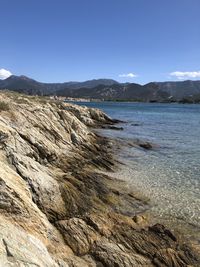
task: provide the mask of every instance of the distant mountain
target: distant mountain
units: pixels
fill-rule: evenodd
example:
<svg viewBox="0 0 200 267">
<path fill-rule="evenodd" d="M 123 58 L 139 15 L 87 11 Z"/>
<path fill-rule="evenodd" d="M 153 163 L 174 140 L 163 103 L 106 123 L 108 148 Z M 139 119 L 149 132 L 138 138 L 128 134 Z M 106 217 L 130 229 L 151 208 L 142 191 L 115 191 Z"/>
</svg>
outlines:
<svg viewBox="0 0 200 267">
<path fill-rule="evenodd" d="M 71 84 L 69 83 L 65 83 L 65 87 L 68 89 L 72 89 L 75 90 L 73 89 L 88 88 L 93 88 L 100 85 L 106 86 L 110 86 L 116 84 L 118 84 L 118 82 L 114 80 L 110 79 L 92 79 L 94 80 L 90 80 L 83 82 L 71 82 Z"/>
<path fill-rule="evenodd" d="M 200 102 L 200 81 L 193 81 L 189 80 L 187 81 L 153 82 L 143 85 L 132 83 L 118 83 L 117 81 L 110 79 L 99 79 L 82 82 L 49 83 L 42 83 L 24 76 L 14 76 L 14 75 L 4 80 L 0 80 L 0 89 L 6 89 L 20 92 L 33 95 L 52 95 L 52 94 L 60 96 L 83 98 L 89 98 L 109 100 L 130 100 L 134 101 L 157 102 L 171 102 L 175 101 L 190 102 Z"/>
<path fill-rule="evenodd" d="M 81 88 L 92 88 L 97 86 L 101 84 L 107 86 L 109 86 L 113 84 L 117 84 L 117 82 L 111 79 L 101 79 L 91 80 L 83 82 L 76 82 L 54 83 L 43 83 L 29 78 L 25 76 L 17 76 L 13 75 L 4 80 L 0 80 L 0 89 L 6 89 L 20 92 L 33 95 L 49 95 L 57 92 L 57 91 L 66 89 L 67 90 L 73 90 Z"/>
<path fill-rule="evenodd" d="M 196 95 L 200 93 L 200 81 L 196 81 L 186 80 L 187 81 L 171 82 L 165 82 L 155 83 L 158 85 L 159 89 L 160 90 L 165 92 L 177 99 L 180 99 L 184 97 L 187 97 Z"/>
<path fill-rule="evenodd" d="M 0 80 L 0 88 L 3 89 L 7 89 L 33 95 L 37 95 L 36 94 L 40 95 L 53 93 L 54 91 L 59 90 L 61 89 L 60 84 L 51 84 L 38 82 L 25 76 L 17 76 L 13 75 L 8 78 L 4 80 Z"/>
<path fill-rule="evenodd" d="M 185 99 L 190 99 L 191 102 L 200 100 L 200 81 L 182 81 L 177 82 L 152 82 L 145 85 L 142 85 L 134 83 L 120 84 L 120 83 L 107 86 L 103 85 L 99 85 L 93 88 L 81 88 L 72 91 L 67 88 L 62 89 L 57 91 L 56 94 L 60 96 L 75 97 L 91 98 L 109 100 L 126 100 L 152 102 L 168 102 L 179 101 Z"/>
</svg>

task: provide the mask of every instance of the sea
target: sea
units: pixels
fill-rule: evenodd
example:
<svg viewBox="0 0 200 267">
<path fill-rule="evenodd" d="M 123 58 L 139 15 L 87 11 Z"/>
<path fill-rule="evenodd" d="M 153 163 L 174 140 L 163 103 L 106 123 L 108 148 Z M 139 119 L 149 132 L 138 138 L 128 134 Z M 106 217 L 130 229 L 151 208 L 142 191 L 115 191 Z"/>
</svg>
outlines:
<svg viewBox="0 0 200 267">
<path fill-rule="evenodd" d="M 102 134 L 108 137 L 117 139 L 121 142 L 134 141 L 138 140 L 152 143 L 154 148 L 151 150 L 146 150 L 140 147 L 134 147 L 126 146 L 120 151 L 118 156 L 120 161 L 124 163 L 115 174 L 115 176 L 128 182 L 137 190 L 149 198 L 151 203 L 151 210 L 161 218 L 173 218 L 173 222 L 182 225 L 188 225 L 194 228 L 196 233 L 200 233 L 200 104 L 182 104 L 172 103 L 168 104 L 160 103 L 107 102 L 84 102 L 78 104 L 101 109 L 112 118 L 118 119 L 124 122 L 116 126 L 123 127 L 123 131 L 109 130 L 102 130 Z"/>
</svg>

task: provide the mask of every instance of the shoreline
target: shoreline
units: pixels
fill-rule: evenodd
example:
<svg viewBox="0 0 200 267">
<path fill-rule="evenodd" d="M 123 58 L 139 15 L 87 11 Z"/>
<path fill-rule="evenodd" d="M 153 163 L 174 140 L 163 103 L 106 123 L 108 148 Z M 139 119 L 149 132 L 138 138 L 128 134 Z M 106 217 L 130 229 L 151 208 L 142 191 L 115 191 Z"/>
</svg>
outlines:
<svg viewBox="0 0 200 267">
<path fill-rule="evenodd" d="M 161 209 L 156 207 L 159 207 L 159 203 L 156 203 L 156 199 L 152 195 L 152 197 L 147 194 L 147 189 L 139 187 L 136 181 L 134 181 L 134 170 L 132 170 L 131 175 L 133 175 L 132 181 L 130 178 L 126 178 L 129 173 L 130 162 L 123 158 L 122 157 L 119 150 L 123 150 L 124 147 L 127 147 L 127 144 L 123 143 L 125 144 L 120 144 L 120 146 L 115 153 L 116 159 L 120 166 L 118 166 L 114 173 L 109 175 L 118 180 L 125 182 L 129 188 L 133 190 L 135 195 L 138 195 L 140 199 L 144 199 L 148 203 L 148 207 L 145 212 L 147 215 L 151 223 L 155 223 L 158 222 L 165 225 L 171 229 L 178 234 L 187 237 L 187 240 L 198 244 L 200 240 L 200 225 L 193 224 L 185 219 L 179 217 L 178 215 L 174 216 L 171 214 L 166 213 L 160 214 L 159 210 Z M 135 143 L 135 146 L 138 146 L 138 143 Z"/>
<path fill-rule="evenodd" d="M 135 194 L 124 181 L 119 182 L 101 171 L 108 172 L 113 174 L 117 163 L 114 157 L 115 153 L 112 141 L 109 139 L 94 133 L 94 128 L 117 123 L 99 110 L 53 102 L 44 102 L 44 99 L 13 94 L 0 94 L 4 109 L 0 113 L 0 135 L 1 139 L 0 164 L 1 197 L 0 202 L 1 215 L 0 220 L 0 248 L 2 252 L 0 256 L 0 265 L 5 266 L 9 263 L 11 257 L 13 262 L 17 265 L 24 263 L 44 267 L 138 267 L 160 267 L 167 266 L 171 267 L 190 266 L 197 267 L 200 261 L 198 247 L 192 245 L 183 237 L 176 236 L 173 232 L 160 223 L 150 223 L 144 213 L 148 206 L 148 201 Z"/>
<path fill-rule="evenodd" d="M 171 214 L 167 213 L 159 214 L 160 207 L 158 210 L 157 205 L 159 208 L 159 203 L 156 203 L 156 199 L 152 196 L 152 197 L 147 194 L 147 189 L 142 187 L 138 185 L 136 181 L 134 181 L 134 171 L 135 170 L 131 169 L 131 174 L 130 174 L 129 170 L 130 166 L 130 161 L 124 158 L 124 153 L 121 152 L 126 149 L 130 146 L 137 148 L 143 147 L 147 154 L 148 150 L 155 149 L 160 146 L 151 143 L 142 141 L 139 139 L 131 141 L 129 139 L 125 140 L 118 139 L 117 137 L 107 137 L 114 143 L 115 149 L 114 153 L 116 162 L 118 163 L 118 167 L 115 169 L 114 173 L 110 175 L 115 179 L 126 183 L 128 188 L 132 188 L 134 194 L 139 196 L 140 199 L 144 199 L 144 201 L 148 203 L 149 206 L 145 212 L 146 212 L 150 222 L 155 223 L 159 222 L 165 225 L 181 236 L 186 236 L 187 240 L 193 242 L 197 245 L 200 241 L 200 226 L 192 223 L 178 216 L 174 216 Z M 98 131 L 104 135 L 103 130 Z M 132 174 L 132 180 L 129 179 Z M 128 176 L 129 178 L 125 178 Z"/>
<path fill-rule="evenodd" d="M 63 102 L 68 103 L 74 104 L 79 103 L 95 103 L 95 102 L 99 103 L 103 102 L 110 103 L 108 102 L 117 103 L 133 103 L 150 104 L 176 104 L 185 105 L 189 104 L 190 105 L 195 104 L 193 105 L 198 105 L 200 104 L 200 100 L 199 102 L 181 101 L 171 101 L 173 102 L 167 101 L 143 101 L 125 100 L 116 100 L 114 99 L 110 100 L 92 99 L 84 99 L 78 100 L 80 99 L 76 99 L 72 100 L 66 100 Z"/>
</svg>

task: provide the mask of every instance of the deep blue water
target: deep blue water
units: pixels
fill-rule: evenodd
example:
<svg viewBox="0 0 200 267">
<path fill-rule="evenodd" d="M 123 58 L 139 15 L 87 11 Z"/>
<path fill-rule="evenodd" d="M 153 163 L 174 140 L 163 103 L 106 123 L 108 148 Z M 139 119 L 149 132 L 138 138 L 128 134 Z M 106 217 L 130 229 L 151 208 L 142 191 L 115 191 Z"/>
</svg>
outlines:
<svg viewBox="0 0 200 267">
<path fill-rule="evenodd" d="M 152 142 L 159 147 L 151 151 L 135 148 L 127 148 L 123 150 L 119 156 L 126 164 L 126 168 L 122 168 L 118 175 L 129 181 L 139 190 L 145 193 L 152 201 L 156 210 L 163 216 L 170 215 L 194 224 L 200 226 L 200 105 L 144 103 L 99 102 L 95 103 L 90 102 L 88 103 L 80 103 L 91 107 L 100 108 L 113 118 L 116 118 L 127 122 L 121 125 L 125 131 L 104 130 L 103 134 L 108 136 L 128 140 L 132 140 L 139 139 Z"/>
</svg>

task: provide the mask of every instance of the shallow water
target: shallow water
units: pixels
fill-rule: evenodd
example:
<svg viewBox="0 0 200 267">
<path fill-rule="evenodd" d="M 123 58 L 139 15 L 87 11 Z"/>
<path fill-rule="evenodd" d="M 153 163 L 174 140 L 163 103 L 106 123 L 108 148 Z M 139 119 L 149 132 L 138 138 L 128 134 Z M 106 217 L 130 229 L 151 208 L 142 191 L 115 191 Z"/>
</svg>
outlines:
<svg viewBox="0 0 200 267">
<path fill-rule="evenodd" d="M 133 147 L 125 147 L 120 153 L 119 158 L 127 164 L 116 175 L 120 178 L 126 179 L 138 189 L 151 199 L 152 205 L 152 209 L 157 212 L 160 216 L 171 216 L 190 223 L 193 225 L 200 226 L 200 105 L 166 104 L 150 103 L 128 103 L 101 102 L 97 103 L 80 103 L 92 107 L 100 108 L 113 118 L 116 118 L 127 122 L 122 125 L 124 131 L 103 130 L 103 134 L 110 137 L 119 138 L 122 140 L 133 140 L 138 139 L 152 142 L 159 146 L 150 151 Z"/>
</svg>

